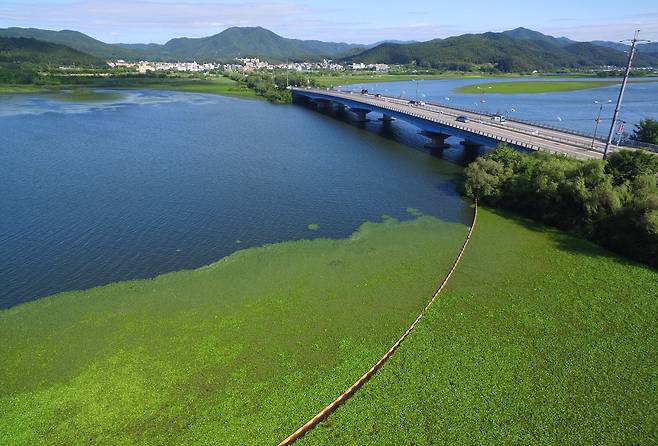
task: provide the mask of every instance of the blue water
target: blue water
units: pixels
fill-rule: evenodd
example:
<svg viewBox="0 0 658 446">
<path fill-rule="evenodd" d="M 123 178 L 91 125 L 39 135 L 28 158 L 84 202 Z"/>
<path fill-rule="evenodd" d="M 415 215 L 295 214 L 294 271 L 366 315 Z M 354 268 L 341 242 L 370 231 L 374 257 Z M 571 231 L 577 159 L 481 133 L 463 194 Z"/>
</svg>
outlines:
<svg viewBox="0 0 658 446">
<path fill-rule="evenodd" d="M 81 289 L 127 279 L 151 277 L 161 273 L 205 265 L 242 248 L 286 240 L 320 237 L 346 237 L 365 221 L 379 221 L 384 214 L 402 219 L 410 217 L 407 207 L 450 221 L 466 222 L 471 213 L 456 191 L 454 166 L 427 153 L 422 147 L 424 140 L 402 123 L 386 130 L 379 122 L 368 123 L 366 132 L 354 125 L 299 106 L 277 106 L 259 101 L 248 101 L 206 95 L 130 90 L 119 101 L 91 104 L 61 102 L 48 95 L 0 95 L 0 307 L 7 307 L 65 290 Z M 318 231 L 309 231 L 308 224 L 319 224 Z"/>
<path fill-rule="evenodd" d="M 455 90 L 464 85 L 498 82 L 553 81 L 561 79 L 553 78 L 505 78 L 503 79 L 478 79 L 456 80 L 421 81 L 417 85 L 414 81 L 355 85 L 339 87 L 344 90 L 355 90 L 359 91 L 363 88 L 373 92 L 413 99 L 417 97 L 422 100 L 492 113 L 502 113 L 510 117 L 533 121 L 538 123 L 590 133 L 594 132 L 600 105 L 593 101 L 606 102 L 602 111 L 602 121 L 598 130 L 598 135 L 607 134 L 611 121 L 620 85 L 614 85 L 598 88 L 568 92 L 559 92 L 528 94 L 488 94 L 485 89 L 483 94 L 459 94 Z M 625 92 L 620 119 L 626 121 L 626 133 L 632 132 L 634 126 L 642 119 L 649 118 L 658 119 L 658 82 L 643 83 L 632 83 L 636 80 L 658 80 L 657 78 L 631 79 Z M 604 78 L 592 78 L 591 80 L 615 80 Z M 560 80 L 575 80 L 566 78 Z"/>
</svg>

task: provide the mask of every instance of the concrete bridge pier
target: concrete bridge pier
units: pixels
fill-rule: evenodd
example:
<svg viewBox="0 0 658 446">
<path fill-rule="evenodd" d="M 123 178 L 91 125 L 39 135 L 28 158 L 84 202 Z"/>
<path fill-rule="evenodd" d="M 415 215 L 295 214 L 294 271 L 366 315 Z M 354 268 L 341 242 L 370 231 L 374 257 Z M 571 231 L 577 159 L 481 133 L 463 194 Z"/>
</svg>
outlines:
<svg viewBox="0 0 658 446">
<path fill-rule="evenodd" d="M 451 136 L 447 134 L 439 132 L 427 131 L 420 131 L 420 134 L 432 140 L 432 144 L 426 146 L 431 149 L 442 149 L 450 147 L 450 144 L 445 143 L 445 139 Z"/>
<path fill-rule="evenodd" d="M 383 116 L 380 120 L 386 123 L 389 123 L 395 120 L 392 116 L 387 114 L 383 114 Z"/>
<path fill-rule="evenodd" d="M 367 114 L 371 112 L 371 110 L 362 108 L 355 108 L 354 107 L 350 108 L 350 110 L 357 115 L 356 121 L 359 122 L 367 122 L 368 120 L 366 117 Z"/>
</svg>

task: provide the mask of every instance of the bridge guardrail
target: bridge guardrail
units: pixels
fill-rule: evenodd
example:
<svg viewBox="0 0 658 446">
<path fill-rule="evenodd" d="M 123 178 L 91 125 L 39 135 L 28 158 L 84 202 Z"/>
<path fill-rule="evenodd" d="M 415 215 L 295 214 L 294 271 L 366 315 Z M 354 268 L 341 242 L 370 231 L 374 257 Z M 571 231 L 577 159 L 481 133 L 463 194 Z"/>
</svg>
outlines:
<svg viewBox="0 0 658 446">
<path fill-rule="evenodd" d="M 562 142 L 595 152 L 602 153 L 602 149 L 598 148 L 591 143 L 567 138 L 562 138 L 558 136 L 550 134 L 546 134 L 540 135 L 531 131 L 523 129 L 515 128 L 514 131 L 525 134 L 529 136 L 535 136 L 557 142 Z M 543 125 L 529 121 L 514 119 L 509 119 L 509 121 L 552 130 L 583 137 L 594 140 L 593 136 L 583 132 L 579 132 L 568 129 L 564 129 L 557 127 Z M 476 114 L 476 115 L 492 117 L 494 114 L 466 108 L 453 106 L 445 106 L 428 102 L 425 107 L 430 106 L 439 107 Z M 401 103 L 408 104 L 408 101 L 393 97 L 381 95 L 377 98 L 386 102 Z M 365 100 L 361 99 L 355 99 L 355 100 L 377 106 L 382 107 L 381 103 L 374 103 L 370 100 Z M 353 95 L 353 93 L 346 92 L 339 90 L 328 90 L 336 93 Z M 491 122 L 487 125 L 494 125 L 502 129 L 506 128 L 504 125 Z M 596 138 L 599 143 L 603 143 L 603 140 Z M 424 108 L 426 110 L 434 112 L 431 108 Z M 365 97 L 369 99 L 370 95 Z"/>
<path fill-rule="evenodd" d="M 445 126 L 498 141 L 537 151 L 547 151 L 552 153 L 573 156 L 573 153 L 546 148 L 532 143 L 521 142 L 516 139 L 500 136 L 480 130 L 459 125 L 451 121 L 440 120 L 433 116 L 419 114 L 408 109 L 404 110 L 394 106 L 399 105 L 409 106 L 408 101 L 388 96 L 380 96 L 375 99 L 369 95 L 364 95 L 329 89 L 325 91 L 319 89 L 305 88 L 317 94 L 327 96 L 327 91 L 337 93 L 329 96 L 337 97 L 376 107 L 380 109 L 392 111 L 426 121 L 435 122 Z M 553 135 L 540 134 L 522 129 L 514 128 L 513 131 L 532 137 L 536 137 L 557 143 L 563 143 L 590 151 L 602 153 L 602 150 L 587 143 Z M 438 115 L 452 115 L 422 107 L 423 111 Z M 427 105 L 459 110 L 459 108 L 442 106 L 437 104 L 428 103 Z M 494 123 L 485 123 L 503 129 L 510 129 L 508 127 Z M 477 111 L 470 112 L 483 116 L 490 116 L 492 115 Z"/>
<path fill-rule="evenodd" d="M 539 122 L 515 117 L 516 118 L 508 118 L 509 121 L 536 126 L 537 127 L 548 129 L 590 138 L 594 138 L 594 135 L 591 133 L 563 127 L 550 125 L 548 124 Z M 490 112 L 454 105 L 437 104 L 432 102 L 426 101 L 427 105 L 433 105 L 441 107 L 449 108 L 465 112 L 477 114 L 492 117 L 496 115 Z M 382 97 L 402 101 L 403 99 L 390 96 L 380 95 Z M 606 142 L 601 138 L 597 138 L 595 139 L 601 142 Z M 334 89 L 329 91 L 345 92 L 341 90 Z"/>
</svg>

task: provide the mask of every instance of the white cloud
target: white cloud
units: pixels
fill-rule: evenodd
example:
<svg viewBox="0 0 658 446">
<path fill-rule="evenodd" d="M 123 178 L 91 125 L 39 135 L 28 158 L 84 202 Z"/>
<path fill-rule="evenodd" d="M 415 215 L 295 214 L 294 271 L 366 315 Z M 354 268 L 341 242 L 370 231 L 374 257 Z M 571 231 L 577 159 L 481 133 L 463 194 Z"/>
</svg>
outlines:
<svg viewBox="0 0 658 446">
<path fill-rule="evenodd" d="M 37 21 L 43 26 L 59 29 L 64 28 L 83 29 L 99 29 L 136 27 L 147 28 L 225 28 L 231 26 L 248 25 L 276 26 L 292 22 L 298 17 L 311 11 L 308 7 L 298 3 L 251 2 L 238 4 L 230 4 L 206 3 L 190 1 L 172 2 L 155 2 L 123 0 L 113 1 L 82 0 L 56 4 L 41 2 L 22 4 L 17 2 L 6 4 L 0 11 L 0 21 L 26 26 Z"/>
</svg>

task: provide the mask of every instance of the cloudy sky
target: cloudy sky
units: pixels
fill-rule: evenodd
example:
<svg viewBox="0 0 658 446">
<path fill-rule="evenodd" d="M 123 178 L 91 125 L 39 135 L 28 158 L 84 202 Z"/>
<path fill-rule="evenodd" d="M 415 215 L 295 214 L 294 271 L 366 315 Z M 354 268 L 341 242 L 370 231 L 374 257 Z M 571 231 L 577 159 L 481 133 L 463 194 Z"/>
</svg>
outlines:
<svg viewBox="0 0 658 446">
<path fill-rule="evenodd" d="M 144 43 L 151 42 L 162 43 L 175 36 L 201 37 L 215 34 L 230 26 L 263 26 L 287 37 L 361 43 L 370 43 L 385 39 L 426 40 L 471 32 L 498 31 L 522 26 L 558 36 L 566 36 L 575 40 L 619 40 L 631 37 L 634 29 L 641 29 L 643 38 L 658 41 L 658 0 L 635 0 L 631 2 L 602 0 L 558 0 L 546 1 L 512 0 L 495 1 L 488 0 L 452 1 L 436 0 L 273 0 L 257 1 L 213 0 L 0 0 L 0 27 L 12 26 L 78 30 L 107 42 Z"/>
</svg>

